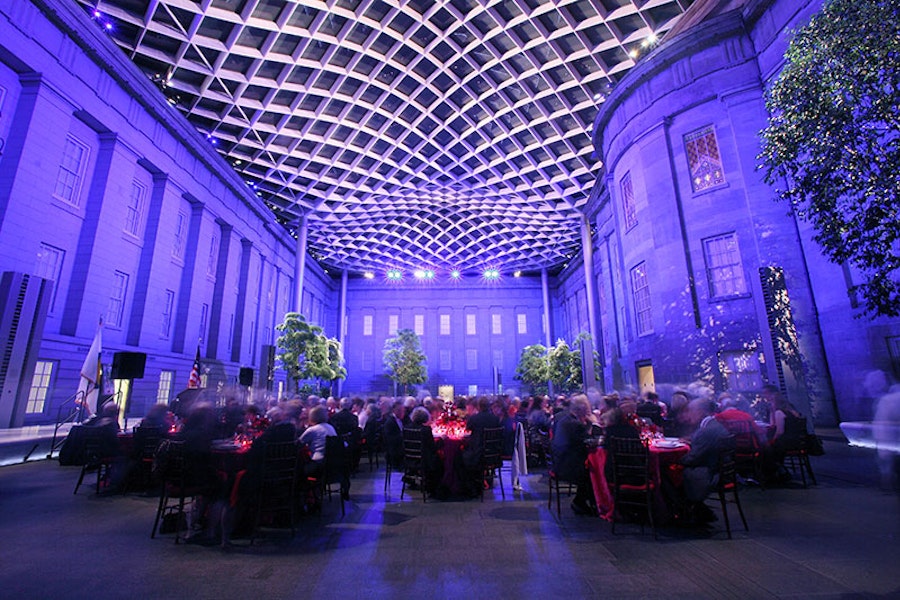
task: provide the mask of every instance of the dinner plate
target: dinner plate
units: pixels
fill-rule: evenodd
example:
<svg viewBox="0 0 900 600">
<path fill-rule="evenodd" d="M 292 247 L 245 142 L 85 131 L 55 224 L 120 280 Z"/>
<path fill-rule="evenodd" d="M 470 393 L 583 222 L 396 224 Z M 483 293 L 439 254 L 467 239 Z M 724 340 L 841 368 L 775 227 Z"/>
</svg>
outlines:
<svg viewBox="0 0 900 600">
<path fill-rule="evenodd" d="M 684 443 L 677 440 L 668 440 L 664 439 L 657 442 L 656 445 L 657 447 L 667 449 L 673 449 L 683 447 Z"/>
</svg>

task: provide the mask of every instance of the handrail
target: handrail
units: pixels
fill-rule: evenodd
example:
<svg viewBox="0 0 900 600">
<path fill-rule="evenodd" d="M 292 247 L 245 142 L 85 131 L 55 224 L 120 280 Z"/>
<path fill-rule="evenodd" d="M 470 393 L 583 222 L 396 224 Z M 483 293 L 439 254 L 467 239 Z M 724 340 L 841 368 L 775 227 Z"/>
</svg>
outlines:
<svg viewBox="0 0 900 600">
<path fill-rule="evenodd" d="M 47 458 L 51 458 L 54 451 L 62 444 L 66 437 L 63 437 L 57 445 L 58 432 L 61 426 L 66 423 L 75 422 L 77 417 L 79 421 L 83 419 L 85 390 L 79 390 L 61 403 L 58 407 L 54 432 Z M 64 409 L 68 409 L 69 413 L 65 417 L 61 416 Z M 67 408 L 70 403 L 72 405 Z"/>
</svg>

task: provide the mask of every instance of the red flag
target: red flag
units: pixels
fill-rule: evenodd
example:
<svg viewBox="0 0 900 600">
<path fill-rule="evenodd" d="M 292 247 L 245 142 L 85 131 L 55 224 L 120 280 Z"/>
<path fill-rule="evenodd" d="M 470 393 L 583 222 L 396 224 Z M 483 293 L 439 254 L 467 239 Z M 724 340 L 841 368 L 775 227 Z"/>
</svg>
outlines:
<svg viewBox="0 0 900 600">
<path fill-rule="evenodd" d="M 195 360 L 192 367 L 189 380 L 187 387 L 191 389 L 201 388 L 200 369 L 200 351 L 198 346 L 197 348 Z"/>
</svg>

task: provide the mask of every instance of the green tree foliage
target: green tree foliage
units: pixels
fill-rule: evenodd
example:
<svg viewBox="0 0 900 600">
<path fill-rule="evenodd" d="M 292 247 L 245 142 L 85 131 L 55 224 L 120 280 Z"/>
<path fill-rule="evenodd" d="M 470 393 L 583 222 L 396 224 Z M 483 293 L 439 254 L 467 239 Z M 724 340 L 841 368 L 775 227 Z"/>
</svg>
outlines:
<svg viewBox="0 0 900 600">
<path fill-rule="evenodd" d="M 515 378 L 525 384 L 531 387 L 532 393 L 541 395 L 547 393 L 548 389 L 547 383 L 549 380 L 549 363 L 547 357 L 547 348 L 541 344 L 534 344 L 523 348 L 516 370 Z"/>
<path fill-rule="evenodd" d="M 581 340 L 589 336 L 585 332 L 577 336 L 573 344 L 575 349 L 570 348 L 569 344 L 562 339 L 557 340 L 556 344 L 547 350 L 541 343 L 525 347 L 522 352 L 516 370 L 516 378 L 521 381 L 531 386 L 534 393 L 543 393 L 547 388 L 546 384 L 549 380 L 553 385 L 555 391 L 565 393 L 575 392 L 583 388 L 583 379 L 580 344 Z M 597 353 L 594 351 L 595 374 L 601 372 Z"/>
<path fill-rule="evenodd" d="M 386 371 L 390 379 L 403 387 L 405 393 L 409 385 L 424 383 L 427 379 L 427 370 L 425 365 L 426 357 L 422 351 L 419 338 L 412 329 L 399 329 L 395 337 L 386 339 L 383 352 L 383 358 Z"/>
<path fill-rule="evenodd" d="M 865 315 L 900 316 L 900 220 L 897 213 L 900 190 L 900 0 L 831 0 L 805 27 L 797 31 L 786 54 L 786 66 L 765 97 L 770 116 L 768 127 L 762 131 L 763 149 L 759 157 L 766 181 L 774 186 L 780 198 L 790 202 L 800 218 L 809 221 L 815 230 L 815 239 L 831 262 L 853 266 L 862 278 L 852 291 L 862 296 Z"/>
<path fill-rule="evenodd" d="M 280 364 L 294 383 L 296 391 L 300 391 L 300 381 L 311 379 L 329 382 L 346 377 L 346 370 L 342 365 L 343 360 L 341 345 L 336 339 L 326 337 L 321 327 L 310 324 L 301 313 L 290 312 L 285 315 L 283 322 L 275 327 L 282 334 L 276 339 L 276 344 L 280 351 L 278 356 Z"/>
</svg>

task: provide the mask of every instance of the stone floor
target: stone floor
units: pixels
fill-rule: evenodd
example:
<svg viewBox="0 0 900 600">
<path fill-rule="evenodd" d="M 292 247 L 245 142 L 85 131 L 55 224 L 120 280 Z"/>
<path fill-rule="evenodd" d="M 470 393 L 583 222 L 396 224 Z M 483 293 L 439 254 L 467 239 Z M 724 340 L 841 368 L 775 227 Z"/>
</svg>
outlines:
<svg viewBox="0 0 900 600">
<path fill-rule="evenodd" d="M 277 532 L 249 547 L 222 548 L 174 544 L 171 535 L 149 537 L 157 499 L 138 495 L 98 497 L 88 485 L 72 495 L 79 468 L 60 466 L 52 459 L 0 467 L 0 594 L 4 598 L 489 598 L 592 597 L 635 598 L 900 598 L 900 499 L 896 493 L 879 490 L 873 451 L 848 447 L 837 435 L 826 439 L 826 456 L 813 459 L 819 485 L 804 489 L 797 484 L 763 490 L 753 487 L 741 491 L 751 531 L 735 530 L 734 540 L 727 540 L 721 520 L 705 532 L 662 529 L 658 540 L 634 526 L 624 526 L 613 536 L 607 521 L 575 515 L 565 506 L 561 519 L 547 509 L 546 479 L 541 472 L 524 478 L 525 492 L 487 495 L 484 502 L 423 502 L 418 494 L 399 499 L 400 483 L 396 476 L 389 496 L 383 493 L 384 472 L 364 472 L 354 479 L 346 516 L 341 519 L 338 499 L 326 504 L 322 515 L 303 518 L 295 539 Z"/>
</svg>

